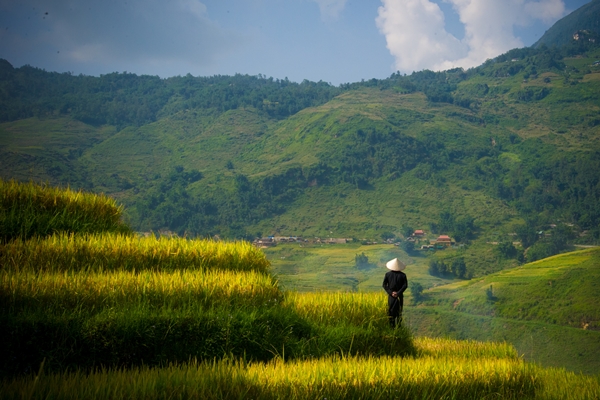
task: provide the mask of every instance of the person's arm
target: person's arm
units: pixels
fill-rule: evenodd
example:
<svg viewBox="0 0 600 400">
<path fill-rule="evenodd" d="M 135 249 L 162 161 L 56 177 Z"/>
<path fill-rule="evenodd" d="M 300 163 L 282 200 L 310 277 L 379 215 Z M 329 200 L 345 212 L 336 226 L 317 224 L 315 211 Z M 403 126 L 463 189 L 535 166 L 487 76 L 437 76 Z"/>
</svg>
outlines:
<svg viewBox="0 0 600 400">
<path fill-rule="evenodd" d="M 382 286 L 384 290 L 388 293 L 388 295 L 392 296 L 392 291 L 389 287 L 389 278 L 387 272 L 384 278 L 383 284 Z"/>
<path fill-rule="evenodd" d="M 408 285 L 407 279 L 404 275 L 402 285 L 398 291 L 396 292 L 400 295 L 402 295 L 405 290 L 407 289 Z"/>
</svg>

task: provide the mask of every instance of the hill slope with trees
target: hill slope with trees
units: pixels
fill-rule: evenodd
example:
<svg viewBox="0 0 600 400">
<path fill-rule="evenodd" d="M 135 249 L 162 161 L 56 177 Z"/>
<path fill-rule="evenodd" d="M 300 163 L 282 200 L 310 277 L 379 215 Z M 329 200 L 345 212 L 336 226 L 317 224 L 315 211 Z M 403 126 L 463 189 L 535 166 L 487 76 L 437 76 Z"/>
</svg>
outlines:
<svg viewBox="0 0 600 400">
<path fill-rule="evenodd" d="M 0 63 L 0 158 L 0 177 L 26 181 L 30 179 L 106 193 L 127 205 L 127 220 L 136 231 L 164 230 L 190 236 L 214 236 L 251 239 L 262 234 L 376 239 L 390 233 L 399 238 L 411 228 L 450 235 L 465 252 L 468 276 L 475 276 L 551 255 L 569 248 L 572 243 L 593 244 L 600 239 L 600 140 L 600 66 L 593 64 L 600 56 L 600 43 L 572 40 L 564 46 L 514 49 L 471 70 L 425 71 L 333 87 L 323 82 L 292 82 L 259 76 L 176 77 L 167 79 L 116 73 L 95 77 L 53 73 L 28 66 L 14 68 L 5 60 Z"/>
</svg>

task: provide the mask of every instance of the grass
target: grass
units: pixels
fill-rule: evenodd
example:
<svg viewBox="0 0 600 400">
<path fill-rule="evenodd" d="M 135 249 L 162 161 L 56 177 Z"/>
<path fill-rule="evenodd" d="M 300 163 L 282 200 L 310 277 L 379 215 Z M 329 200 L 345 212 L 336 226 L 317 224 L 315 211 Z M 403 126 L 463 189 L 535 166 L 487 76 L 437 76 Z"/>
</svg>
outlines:
<svg viewBox="0 0 600 400">
<path fill-rule="evenodd" d="M 230 243 L 172 238 L 138 237 L 113 233 L 56 233 L 50 236 L 13 240 L 3 246 L 0 261 L 0 391 L 3 398 L 167 398 L 184 397 L 209 398 L 375 398 L 476 399 L 484 398 L 577 399 L 597 398 L 600 394 L 600 377 L 573 374 L 562 369 L 544 368 L 524 361 L 521 351 L 507 342 L 521 332 L 534 332 L 540 348 L 561 348 L 564 357 L 578 347 L 566 342 L 576 340 L 597 359 L 598 332 L 551 324 L 467 314 L 468 310 L 485 310 L 506 298 L 504 313 L 512 315 L 515 302 L 535 301 L 536 292 L 553 300 L 555 283 L 565 292 L 565 296 L 582 307 L 563 306 L 586 313 L 585 299 L 595 295 L 593 284 L 599 251 L 595 249 L 559 256 L 475 280 L 457 282 L 425 290 L 425 304 L 436 305 L 433 314 L 428 306 L 405 309 L 405 326 L 391 330 L 385 318 L 385 295 L 382 291 L 301 293 L 281 291 L 266 255 L 245 242 Z M 273 248 L 271 254 L 292 264 L 298 274 L 304 262 L 313 273 L 325 264 L 332 265 L 325 275 L 360 278 L 353 291 L 381 275 L 377 267 L 358 270 L 350 264 L 356 254 L 364 250 L 376 266 L 395 256 L 408 257 L 395 247 L 380 245 L 365 247 L 354 245 L 308 248 L 290 245 Z M 482 337 L 491 330 L 497 343 L 412 337 L 411 329 L 419 330 L 426 323 L 447 335 L 478 331 Z M 410 278 L 425 277 L 424 261 L 415 256 L 407 268 Z M 481 309 L 481 296 L 490 281 L 499 288 Z M 517 279 L 521 285 L 517 292 L 502 291 Z M 548 279 L 553 281 L 551 290 L 537 284 Z M 516 293 L 526 293 L 527 299 L 519 299 Z M 549 305 L 540 300 L 540 310 Z"/>
<path fill-rule="evenodd" d="M 177 310 L 185 310 L 188 314 L 201 313 L 219 304 L 229 305 L 232 298 L 248 307 L 255 307 L 283 300 L 282 295 L 275 280 L 271 276 L 254 271 L 202 270 L 183 270 L 171 272 L 144 271 L 138 272 L 125 271 L 101 272 L 77 271 L 52 273 L 27 271 L 20 273 L 0 272 L 1 298 L 3 304 L 7 305 L 9 313 L 16 314 L 39 313 L 59 316 L 67 310 L 76 310 L 78 315 L 84 314 L 93 315 L 104 309 L 122 309 L 148 311 L 164 309 Z"/>
<path fill-rule="evenodd" d="M 600 328 L 600 314 L 596 305 L 600 299 L 595 283 L 600 277 L 597 267 L 600 262 L 600 248 L 594 248 L 559 255 L 469 281 L 456 283 L 431 289 L 427 294 L 430 298 L 425 303 L 476 315 L 493 315 L 505 318 L 535 321 L 595 330 Z M 491 300 L 485 293 L 491 287 L 494 295 Z"/>
</svg>

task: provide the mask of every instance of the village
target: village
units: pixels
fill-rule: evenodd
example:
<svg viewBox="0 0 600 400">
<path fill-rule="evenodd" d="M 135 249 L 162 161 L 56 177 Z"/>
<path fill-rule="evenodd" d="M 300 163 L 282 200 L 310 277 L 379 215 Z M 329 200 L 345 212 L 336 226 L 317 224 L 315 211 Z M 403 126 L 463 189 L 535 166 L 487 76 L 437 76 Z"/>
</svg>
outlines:
<svg viewBox="0 0 600 400">
<path fill-rule="evenodd" d="M 255 239 L 252 244 L 259 248 L 270 248 L 282 243 L 294 243 L 316 245 L 321 244 L 327 244 L 332 245 L 359 242 L 364 245 L 387 244 L 398 246 L 404 241 L 415 244 L 415 250 L 431 251 L 443 249 L 456 246 L 456 242 L 448 235 L 439 235 L 436 239 L 431 235 L 427 235 L 425 231 L 420 229 L 415 231 L 407 238 L 389 238 L 385 240 L 379 241 L 363 239 L 345 238 L 332 238 L 334 237 L 324 238 L 317 237 L 311 238 L 304 238 L 300 236 L 269 236 Z"/>
</svg>

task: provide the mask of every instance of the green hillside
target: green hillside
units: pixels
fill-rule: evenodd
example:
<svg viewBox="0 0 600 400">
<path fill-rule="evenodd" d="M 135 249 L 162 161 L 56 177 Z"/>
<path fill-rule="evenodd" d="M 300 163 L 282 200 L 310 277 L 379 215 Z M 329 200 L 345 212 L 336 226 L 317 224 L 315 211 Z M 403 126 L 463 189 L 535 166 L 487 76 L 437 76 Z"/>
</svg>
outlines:
<svg viewBox="0 0 600 400">
<path fill-rule="evenodd" d="M 346 237 L 373 241 L 388 233 L 402 239 L 411 228 L 428 230 L 433 241 L 438 234 L 449 234 L 461 249 L 435 255 L 441 259 L 463 257 L 470 277 L 482 275 L 571 249 L 573 244 L 597 244 L 600 237 L 600 117 L 600 66 L 592 65 L 600 56 L 600 42 L 571 42 L 563 46 L 515 49 L 470 70 L 426 71 L 336 86 L 320 82 L 292 82 L 259 76 L 176 77 L 167 79 L 123 73 L 91 77 L 46 72 L 29 66 L 14 68 L 5 60 L 0 67 L 0 178 L 47 182 L 106 193 L 126 205 L 126 220 L 137 231 L 170 231 L 179 235 L 253 239 L 260 236 Z"/>
<path fill-rule="evenodd" d="M 600 315 L 597 305 L 600 300 L 598 287 L 600 280 L 600 249 L 594 248 L 555 256 L 473 280 L 457 282 L 424 290 L 416 307 L 410 311 L 410 323 L 418 334 L 477 340 L 505 340 L 511 343 L 529 360 L 535 361 L 547 366 L 563 366 L 575 371 L 598 373 L 600 365 L 597 355 L 600 350 Z"/>
</svg>

